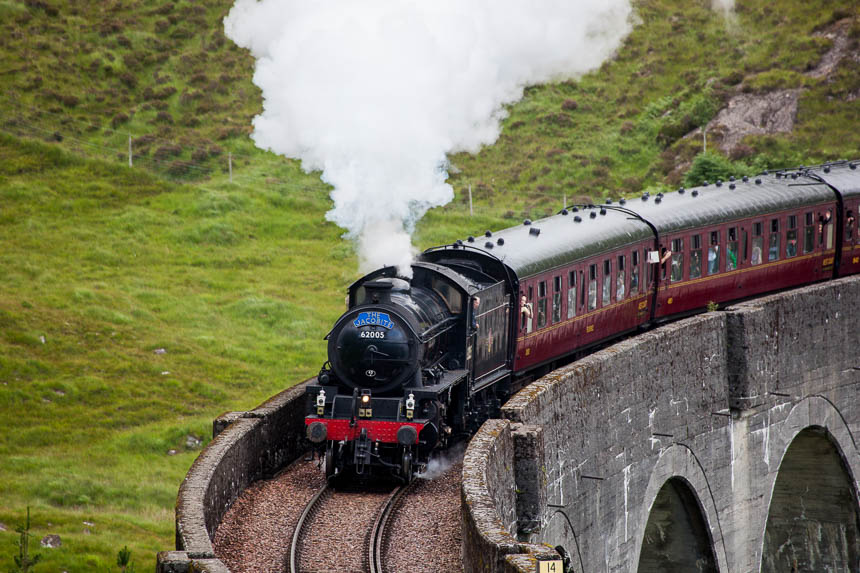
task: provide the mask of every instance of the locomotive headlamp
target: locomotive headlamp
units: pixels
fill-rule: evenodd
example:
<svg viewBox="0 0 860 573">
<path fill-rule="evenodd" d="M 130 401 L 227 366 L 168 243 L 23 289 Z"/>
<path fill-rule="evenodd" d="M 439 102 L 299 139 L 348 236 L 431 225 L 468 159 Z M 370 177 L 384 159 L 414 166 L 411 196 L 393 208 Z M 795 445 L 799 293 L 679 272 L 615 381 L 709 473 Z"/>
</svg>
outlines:
<svg viewBox="0 0 860 573">
<path fill-rule="evenodd" d="M 362 390 L 359 407 L 359 417 L 364 417 L 369 418 L 372 416 L 371 397 L 370 390 Z"/>
<path fill-rule="evenodd" d="M 414 415 L 415 401 L 413 393 L 410 393 L 405 403 L 406 409 L 406 415 L 407 419 L 412 419 Z"/>
<path fill-rule="evenodd" d="M 320 391 L 316 398 L 317 415 L 321 416 L 324 415 L 325 403 L 326 399 L 325 398 L 325 390 L 320 390 Z"/>
</svg>

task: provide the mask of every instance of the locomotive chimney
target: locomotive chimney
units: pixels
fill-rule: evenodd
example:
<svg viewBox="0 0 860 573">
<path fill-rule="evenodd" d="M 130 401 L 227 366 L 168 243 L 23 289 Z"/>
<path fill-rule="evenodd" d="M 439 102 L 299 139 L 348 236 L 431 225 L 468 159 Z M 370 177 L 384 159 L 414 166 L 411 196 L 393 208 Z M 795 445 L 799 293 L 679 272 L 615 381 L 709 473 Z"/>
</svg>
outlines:
<svg viewBox="0 0 860 573">
<path fill-rule="evenodd" d="M 365 300 L 370 303 L 376 304 L 385 303 L 390 303 L 390 292 L 393 286 L 390 282 L 380 281 L 370 281 L 363 285 L 366 292 L 366 296 Z"/>
</svg>

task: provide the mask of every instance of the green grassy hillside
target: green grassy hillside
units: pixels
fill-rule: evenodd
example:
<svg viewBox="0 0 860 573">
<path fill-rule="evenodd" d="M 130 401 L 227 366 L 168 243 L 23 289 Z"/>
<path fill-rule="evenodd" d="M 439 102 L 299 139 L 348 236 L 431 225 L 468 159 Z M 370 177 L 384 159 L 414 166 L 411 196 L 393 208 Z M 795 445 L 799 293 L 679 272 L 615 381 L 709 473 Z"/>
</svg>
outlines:
<svg viewBox="0 0 860 573">
<path fill-rule="evenodd" d="M 210 431 L 211 419 L 223 411 L 250 408 L 280 389 L 314 374 L 324 359 L 323 335 L 343 308 L 344 287 L 357 276 L 353 249 L 323 217 L 330 204 L 325 186 L 294 163 L 254 149 L 247 137 L 252 116 L 261 109 L 260 92 L 251 84 L 252 59 L 225 39 L 220 24 L 230 1 L 170 2 L 151 0 L 78 3 L 0 0 L 0 146 L 0 523 L 0 570 L 11 569 L 16 527 L 31 504 L 34 534 L 60 533 L 64 547 L 46 551 L 36 571 L 108 569 L 122 545 L 130 545 L 140 569 L 151 569 L 155 551 L 172 547 L 173 505 L 179 482 Z M 802 88 L 792 132 L 749 137 L 732 157 L 713 157 L 718 169 L 743 170 L 858 155 L 858 9 L 852 2 L 740 1 L 735 20 L 727 21 L 702 2 L 643 0 L 636 3 L 639 23 L 615 59 L 582 79 L 529 88 L 523 101 L 512 107 L 499 142 L 475 156 L 454 156 L 456 202 L 431 212 L 418 227 L 417 242 L 424 247 L 557 210 L 563 197 L 594 198 L 677 184 L 702 147 L 694 132 L 737 94 L 766 94 L 775 89 Z M 836 43 L 825 35 L 837 25 L 849 53 L 824 77 L 808 75 Z M 472 185 L 478 217 L 469 217 L 465 190 Z M 134 169 L 126 167 L 129 134 L 133 137 Z M 228 183 L 227 154 L 234 157 L 234 183 Z M 709 135 L 709 150 L 719 146 L 720 133 Z"/>
</svg>

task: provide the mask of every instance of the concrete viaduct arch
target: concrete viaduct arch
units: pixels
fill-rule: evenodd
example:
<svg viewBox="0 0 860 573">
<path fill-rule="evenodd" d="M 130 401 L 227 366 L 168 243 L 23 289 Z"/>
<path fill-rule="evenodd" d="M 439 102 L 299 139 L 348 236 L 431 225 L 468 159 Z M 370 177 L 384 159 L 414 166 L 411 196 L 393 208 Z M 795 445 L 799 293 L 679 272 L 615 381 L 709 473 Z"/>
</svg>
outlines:
<svg viewBox="0 0 860 573">
<path fill-rule="evenodd" d="M 571 557 L 573 571 L 639 571 L 645 541 L 646 563 L 659 563 L 645 538 L 654 504 L 692 507 L 700 517 L 715 569 L 722 573 L 785 570 L 786 564 L 798 571 L 859 571 L 858 489 L 860 409 L 860 278 L 853 277 L 783 293 L 675 323 L 623 342 L 556 371 L 523 390 L 503 407 L 504 420 L 489 421 L 470 445 L 464 475 L 464 551 L 466 571 L 535 571 L 535 560 L 551 557 L 546 546 L 563 545 Z M 769 519 L 772 503 L 775 514 L 806 511 L 804 528 L 822 533 L 822 545 L 791 561 L 766 536 L 809 545 L 800 533 L 782 531 Z M 800 490 L 811 481 L 816 465 L 828 468 L 828 480 L 821 480 L 811 495 Z M 504 516 L 493 509 L 506 507 Z"/>
</svg>

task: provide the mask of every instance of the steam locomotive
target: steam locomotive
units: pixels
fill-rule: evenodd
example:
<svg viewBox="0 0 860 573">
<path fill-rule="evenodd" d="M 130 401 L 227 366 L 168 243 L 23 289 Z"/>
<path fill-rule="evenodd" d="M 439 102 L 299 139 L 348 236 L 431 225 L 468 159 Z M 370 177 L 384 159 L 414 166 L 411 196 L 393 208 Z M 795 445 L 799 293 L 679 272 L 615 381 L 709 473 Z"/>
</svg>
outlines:
<svg viewBox="0 0 860 573">
<path fill-rule="evenodd" d="M 348 309 L 328 334 L 328 358 L 315 383 L 308 386 L 307 436 L 323 457 L 327 477 L 349 472 L 360 475 L 391 474 L 407 482 L 425 466 L 432 452 L 476 430 L 486 419 L 499 415 L 502 403 L 518 388 L 588 350 L 633 331 L 721 304 L 860 271 L 860 234 L 856 218 L 860 209 L 860 161 L 845 161 L 720 181 L 666 194 L 566 208 L 554 216 L 427 250 L 412 263 L 412 278 L 399 277 L 392 266 L 365 275 L 348 288 Z"/>
</svg>

